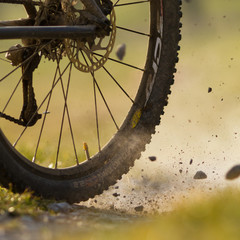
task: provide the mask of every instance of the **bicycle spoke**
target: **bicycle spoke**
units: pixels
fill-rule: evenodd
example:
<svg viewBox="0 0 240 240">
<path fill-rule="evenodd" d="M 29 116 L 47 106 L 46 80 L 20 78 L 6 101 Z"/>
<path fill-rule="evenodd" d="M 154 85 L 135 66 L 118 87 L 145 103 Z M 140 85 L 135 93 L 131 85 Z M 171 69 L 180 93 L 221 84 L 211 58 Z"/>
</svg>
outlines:
<svg viewBox="0 0 240 240">
<path fill-rule="evenodd" d="M 94 72 L 91 72 L 91 73 L 93 80 L 93 86 L 94 102 L 95 118 L 96 123 L 96 127 L 97 135 L 98 145 L 99 151 L 101 151 L 100 136 L 98 114 L 97 102 L 96 89 L 96 84 L 94 80 Z M 82 56 L 87 66 L 89 66 L 89 65 L 85 56 L 84 55 L 83 51 L 81 49 L 80 51 Z"/>
<path fill-rule="evenodd" d="M 4 54 L 5 52 L 5 54 L 9 52 L 13 52 L 18 51 L 21 49 L 26 49 L 30 47 L 38 47 L 42 45 L 40 44 L 36 45 L 35 43 L 34 45 L 30 45 L 26 47 L 27 46 L 22 46 L 21 48 L 9 50 L 0 51 L 0 54 Z M 46 46 L 45 44 L 44 47 Z"/>
<path fill-rule="evenodd" d="M 3 114 L 6 109 L 11 100 L 17 89 L 22 79 L 22 75 L 18 82 L 13 91 L 9 98 L 2 111 Z"/>
<path fill-rule="evenodd" d="M 42 47 L 38 49 L 39 48 L 36 48 L 34 53 L 20 64 L 15 68 L 7 74 L 2 78 L 0 79 L 0 83 L 1 82 L 11 75 L 13 73 L 18 69 L 28 62 L 29 61 L 35 56 L 36 56 L 36 53 L 37 55 L 39 51 L 40 51 L 53 41 L 52 39 L 51 41 L 50 41 L 44 45 L 40 46 Z"/>
<path fill-rule="evenodd" d="M 67 114 L 69 125 L 71 136 L 72 141 L 74 150 L 74 152 L 76 160 L 76 164 L 79 165 L 79 162 L 76 149 L 76 146 L 73 133 L 72 126 L 70 119 L 70 116 L 68 108 L 67 109 Z M 71 76 L 72 70 L 72 63 L 71 63 L 69 71 L 68 81 L 67 88 L 67 93 L 65 94 L 69 95 L 68 94 L 70 83 Z"/>
<path fill-rule="evenodd" d="M 45 123 L 49 107 L 52 95 L 52 90 L 49 96 L 45 112 L 43 120 L 40 131 L 39 135 L 38 140 L 35 151 L 32 161 L 33 162 L 37 161 L 36 160 L 37 153 L 39 146 L 42 135 L 43 130 Z M 58 71 L 57 67 L 55 73 L 53 80 L 52 87 L 52 89 L 56 80 L 57 74 L 57 69 Z"/>
<path fill-rule="evenodd" d="M 7 63 L 11 64 L 11 61 L 4 59 L 0 57 L 0 60 L 5 62 L 9 62 Z"/>
<path fill-rule="evenodd" d="M 123 88 L 119 83 L 107 69 L 103 66 L 103 68 L 106 72 L 112 79 L 122 91 L 130 100 L 134 105 L 134 101 L 129 95 Z"/>
<path fill-rule="evenodd" d="M 113 76 L 106 68 L 104 65 L 103 68 L 105 71 L 112 79 L 122 91 L 130 100 L 134 105 L 134 101 L 124 89 L 119 83 Z M 96 57 L 94 58 L 97 60 L 98 60 Z"/>
<path fill-rule="evenodd" d="M 7 102 L 2 111 L 3 114 L 6 109 L 11 100 L 17 89 L 23 77 L 23 75 L 24 75 L 27 68 L 27 67 L 26 67 L 23 73 L 22 74 L 22 75 L 19 80 L 14 89 Z M 29 61 L 27 64 L 27 66 L 31 63 Z"/>
<path fill-rule="evenodd" d="M 98 115 L 97 101 L 96 90 L 96 84 L 94 78 L 94 72 L 91 72 L 93 79 L 93 85 L 94 99 L 95 115 L 96 127 L 97 133 L 98 145 L 99 151 L 101 151 L 100 136 L 99 126 Z"/>
<path fill-rule="evenodd" d="M 112 58 L 108 57 L 108 60 L 110 60 L 114 62 L 116 62 L 123 65 L 127 66 L 131 68 L 133 68 L 137 70 L 144 71 L 142 72 L 146 71 L 142 68 L 140 68 L 136 66 L 120 61 Z M 99 54 L 95 52 L 92 52 L 92 54 L 100 57 L 105 57 L 101 54 Z M 83 57 L 87 65 L 89 66 L 89 65 L 86 58 L 84 57 Z M 72 46 L 73 48 L 77 48 L 78 47 Z M 84 54 L 83 52 L 82 55 Z"/>
<path fill-rule="evenodd" d="M 128 67 L 136 69 L 144 72 L 145 70 L 141 68 L 134 66 L 130 64 L 119 61 L 115 59 L 109 57 L 108 60 L 110 60 L 114 62 L 116 62 L 123 65 L 128 66 Z M 93 56 L 94 55 L 98 56 L 103 57 L 103 55 L 93 52 Z"/>
<path fill-rule="evenodd" d="M 24 64 L 21 64 L 19 65 L 14 69 L 7 74 L 2 78 L 1 77 L 0 82 L 2 82 L 4 80 L 12 74 Z M 25 61 L 24 62 L 25 64 Z"/>
<path fill-rule="evenodd" d="M 56 86 L 60 80 L 60 77 L 62 77 L 66 71 L 69 67 L 71 63 L 68 63 L 61 75 L 52 87 L 48 93 L 42 101 L 38 108 L 37 109 L 34 113 L 33 116 L 39 111 L 45 102 Z M 33 117 L 32 117 L 26 125 L 18 137 L 15 142 L 15 143 L 11 146 L 16 147 L 17 144 L 25 132 L 28 127 L 30 122 L 31 122 Z"/>
<path fill-rule="evenodd" d="M 113 8 L 117 5 L 120 0 L 116 0 L 118 1 L 113 5 Z"/>
<path fill-rule="evenodd" d="M 102 66 L 105 71 L 112 79 L 123 92 L 130 100 L 133 104 L 134 102 L 134 101 L 129 95 L 123 88 L 119 83 L 108 70 L 107 70 L 105 66 Z M 95 55 L 94 57 L 96 61 L 97 60 L 98 62 L 98 59 Z M 90 50 L 89 47 L 88 49 Z M 82 54 L 83 56 L 83 53 Z"/>
<path fill-rule="evenodd" d="M 115 7 L 125 6 L 138 4 L 150 2 L 149 0 L 145 0 L 147 1 L 142 1 L 132 2 L 120 4 L 118 4 L 119 1 L 116 2 L 114 6 Z"/>
<path fill-rule="evenodd" d="M 62 133 L 63 127 L 65 116 L 66 104 L 65 106 L 66 102 L 65 101 L 64 106 L 64 107 L 63 111 L 61 124 L 60 129 L 59 138 L 58 142 L 57 151 L 55 163 L 55 169 L 57 169 L 58 161 L 59 154 L 61 141 L 62 137 Z M 60 81 L 61 83 L 62 86 L 62 77 Z M 63 89 L 63 86 L 62 87 Z"/>
<path fill-rule="evenodd" d="M 118 26 L 116 26 L 116 28 L 127 31 L 141 35 L 150 37 L 150 34 L 148 34 L 141 32 L 126 28 Z"/>
<path fill-rule="evenodd" d="M 94 87 L 95 89 L 95 85 L 96 85 L 99 92 L 108 111 L 111 117 L 112 121 L 113 121 L 115 126 L 118 131 L 119 129 L 119 128 L 111 111 L 108 104 L 107 103 L 107 102 L 98 84 L 93 72 L 91 72 L 92 77 L 94 82 Z M 81 53 L 87 65 L 88 65 L 87 61 L 82 51 L 81 52 Z M 99 135 L 99 130 L 97 125 L 98 133 Z M 95 107 L 96 109 L 96 105 L 95 103 Z M 93 98 L 96 99 L 96 97 Z"/>
<path fill-rule="evenodd" d="M 36 55 L 48 57 L 50 61 L 52 60 L 56 62 L 55 71 L 54 75 L 51 79 L 50 87 L 39 102 L 37 109 L 27 124 L 24 126 L 13 145 L 15 147 L 18 143 L 23 141 L 22 137 L 29 126 L 33 117 L 40 110 L 41 112 L 45 110 L 39 125 L 38 134 L 36 137 L 36 143 L 33 149 L 32 162 L 40 160 L 40 151 L 48 124 L 49 117 L 46 115 L 53 104 L 53 93 L 57 84 L 60 88 L 60 94 L 63 94 L 63 100 L 61 108 L 59 124 L 57 131 L 57 139 L 54 153 L 53 168 L 60 168 L 61 164 L 59 163 L 65 143 L 65 131 L 70 141 L 70 152 L 73 148 L 77 166 L 79 164 L 74 137 L 72 125 L 74 119 L 70 115 L 70 97 L 69 88 L 71 80 L 72 68 L 75 63 L 75 57 L 84 67 L 89 66 L 87 70 L 91 74 L 92 80 L 94 106 L 95 119 L 93 119 L 93 126 L 96 125 L 96 132 L 98 144 L 98 150 L 101 151 L 102 135 L 104 129 L 102 129 L 102 120 L 100 116 L 100 107 L 103 107 L 104 112 L 108 112 L 107 117 L 108 121 L 112 121 L 116 128 L 113 127 L 113 131 L 120 130 L 116 120 L 118 120 L 112 107 L 107 95 L 105 95 L 105 90 L 96 72 L 96 66 L 100 66 L 105 72 L 105 76 L 113 87 L 116 83 L 115 90 L 123 93 L 120 97 L 126 100 L 127 105 L 135 104 L 134 98 L 129 94 L 132 90 L 126 90 L 125 86 L 120 84 L 118 77 L 114 76 L 113 72 L 106 66 L 102 60 L 105 56 L 102 51 L 105 47 L 105 42 L 101 43 L 102 39 L 101 37 L 94 39 L 86 40 L 86 48 L 81 49 L 78 40 L 71 41 L 71 47 L 72 49 L 70 61 L 67 65 L 62 66 L 61 56 L 56 54 L 58 49 L 60 55 L 64 49 L 64 42 L 59 41 L 52 45 L 53 40 L 46 43 L 32 46 L 21 46 L 17 49 L 0 51 L 0 62 L 12 63 L 8 58 L 4 59 L 4 54 L 13 51 L 18 51 L 22 49 L 21 53 L 25 53 L 25 49 L 30 49 L 32 54 L 21 63 L 13 68 L 4 76 L 0 79 L 0 83 L 8 77 L 12 79 L 15 75 L 14 73 L 18 68 L 31 63 Z M 13 84 L 13 88 L 9 92 L 10 97 L 6 97 L 7 102 L 2 111 L 9 110 L 17 91 L 18 92 L 20 83 L 23 77 L 21 77 L 19 81 Z M 144 72 L 144 66 L 140 64 L 129 64 L 127 60 L 123 62 L 113 57 L 107 57 L 108 60 L 136 70 Z M 123 33 L 124 31 L 138 35 L 150 37 L 150 34 L 132 29 L 126 25 L 122 26 L 116 26 L 114 21 L 111 26 Z M 116 0 L 113 7 L 116 7 L 149 3 L 150 0 L 136 0 L 132 2 Z M 0 0 L 0 2 L 7 2 L 24 3 L 30 0 Z M 90 46 L 96 46 L 95 50 L 91 51 Z M 69 72 L 67 77 L 66 71 Z M 50 54 L 55 54 L 55 57 Z M 80 70 L 85 71 L 85 68 Z M 76 58 L 81 57 L 80 60 Z M 49 48 L 47 46 L 51 44 Z M 61 86 L 59 86 L 59 81 Z"/>
<path fill-rule="evenodd" d="M 75 142 L 73 134 L 71 121 L 70 118 L 69 109 L 67 103 L 68 94 L 69 90 L 70 81 L 71 77 L 72 63 L 70 65 L 68 80 L 66 92 L 65 93 L 62 76 L 60 79 L 61 86 L 64 99 L 64 107 L 62 116 L 62 120 L 60 130 L 59 140 L 58 144 L 57 153 L 55 164 L 55 169 L 56 169 L 58 164 L 58 160 L 60 148 L 62 136 L 63 126 L 65 118 L 65 114 L 67 114 L 68 124 L 69 124 L 70 132 L 72 140 L 74 151 L 75 156 L 77 165 L 79 165 L 79 163 L 76 150 Z M 61 73 L 59 65 L 59 60 L 60 59 L 56 58 L 58 67 L 59 75 L 61 75 Z"/>
<path fill-rule="evenodd" d="M 94 76 L 94 80 L 96 84 L 96 85 L 101 96 L 108 111 L 117 129 L 118 131 L 119 129 L 119 128 L 117 124 L 111 111 L 103 94 Z"/>
<path fill-rule="evenodd" d="M 108 111 L 117 129 L 118 131 L 119 129 L 119 128 L 111 111 L 103 94 L 97 82 L 93 73 L 91 71 L 91 74 L 96 85 L 101 96 Z M 113 78 L 113 77 L 107 70 L 103 65 L 104 70 L 111 76 L 116 83 L 118 82 Z M 81 52 L 81 53 L 87 65 L 88 65 L 87 61 L 82 51 Z M 97 54 L 93 52 L 94 55 L 95 55 L 101 56 L 102 58 L 102 55 L 98 54 Z M 122 63 L 122 62 L 116 60 L 117 62 Z M 115 59 L 108 58 L 108 59 L 113 60 Z M 94 56 L 95 60 L 97 58 Z M 135 68 L 137 67 L 131 66 Z M 140 70 L 139 68 L 136 69 Z"/>
</svg>

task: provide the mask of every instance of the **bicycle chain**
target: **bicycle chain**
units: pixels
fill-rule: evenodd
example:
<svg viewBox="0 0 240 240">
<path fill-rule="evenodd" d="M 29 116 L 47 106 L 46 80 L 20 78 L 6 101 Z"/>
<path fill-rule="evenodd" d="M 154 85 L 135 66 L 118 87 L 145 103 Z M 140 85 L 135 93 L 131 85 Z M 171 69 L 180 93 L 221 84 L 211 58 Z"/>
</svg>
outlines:
<svg viewBox="0 0 240 240">
<path fill-rule="evenodd" d="M 26 126 L 26 123 L 23 121 L 19 119 L 17 119 L 9 115 L 5 114 L 2 112 L 0 112 L 0 117 L 5 119 L 9 121 L 19 125 L 22 126 Z"/>
</svg>

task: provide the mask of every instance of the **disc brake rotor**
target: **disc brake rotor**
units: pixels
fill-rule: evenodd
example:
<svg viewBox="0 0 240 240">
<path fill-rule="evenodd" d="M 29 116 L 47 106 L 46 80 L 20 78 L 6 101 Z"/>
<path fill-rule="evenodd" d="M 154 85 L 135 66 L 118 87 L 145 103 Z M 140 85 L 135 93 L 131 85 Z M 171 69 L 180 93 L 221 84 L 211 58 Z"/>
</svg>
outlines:
<svg viewBox="0 0 240 240">
<path fill-rule="evenodd" d="M 74 65 L 77 69 L 83 72 L 92 72 L 97 70 L 101 68 L 106 62 L 110 54 L 113 49 L 114 44 L 116 35 L 116 17 L 115 13 L 113 9 L 110 15 L 110 19 L 112 30 L 109 36 L 103 37 L 97 37 L 92 44 L 87 43 L 89 42 L 84 42 L 80 40 L 68 39 L 64 39 L 65 46 L 65 50 L 69 59 Z"/>
</svg>

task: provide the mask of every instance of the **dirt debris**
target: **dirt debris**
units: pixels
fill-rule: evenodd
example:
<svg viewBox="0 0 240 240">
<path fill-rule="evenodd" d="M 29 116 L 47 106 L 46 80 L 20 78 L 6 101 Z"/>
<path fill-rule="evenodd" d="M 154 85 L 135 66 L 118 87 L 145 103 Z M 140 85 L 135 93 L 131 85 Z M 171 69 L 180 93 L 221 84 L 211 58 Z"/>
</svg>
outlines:
<svg viewBox="0 0 240 240">
<path fill-rule="evenodd" d="M 116 193 L 111 194 L 115 197 L 117 197 L 121 195 L 117 193 Z"/>
<path fill-rule="evenodd" d="M 138 206 L 134 208 L 136 212 L 141 212 L 145 209 L 144 208 L 141 204 L 140 206 Z"/>
<path fill-rule="evenodd" d="M 117 58 L 122 61 L 126 53 L 126 44 L 124 43 L 120 45 L 118 45 L 116 53 Z"/>
<path fill-rule="evenodd" d="M 150 161 L 156 161 L 157 159 L 157 157 L 155 156 L 150 156 L 148 157 Z"/>
<path fill-rule="evenodd" d="M 210 86 L 208 89 L 208 93 L 211 93 L 212 92 L 212 88 Z"/>
<path fill-rule="evenodd" d="M 202 171 L 197 171 L 193 178 L 197 180 L 204 179 L 208 178 L 207 177 L 206 173 Z"/>
<path fill-rule="evenodd" d="M 240 175 L 240 165 L 236 165 L 234 166 L 228 171 L 226 175 L 226 179 L 231 180 L 238 178 Z"/>
</svg>

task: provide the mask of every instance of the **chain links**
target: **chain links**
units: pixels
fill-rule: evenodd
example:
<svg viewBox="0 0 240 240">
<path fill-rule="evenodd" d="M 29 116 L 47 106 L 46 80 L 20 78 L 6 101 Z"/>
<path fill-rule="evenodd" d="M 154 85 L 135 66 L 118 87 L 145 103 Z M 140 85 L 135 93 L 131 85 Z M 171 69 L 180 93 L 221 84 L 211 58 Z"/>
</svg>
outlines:
<svg viewBox="0 0 240 240">
<path fill-rule="evenodd" d="M 5 114 L 2 112 L 0 112 L 0 117 L 5 119 L 9 121 L 19 125 L 22 126 L 26 126 L 26 123 L 23 121 L 19 119 L 17 119 L 9 115 Z"/>
</svg>

